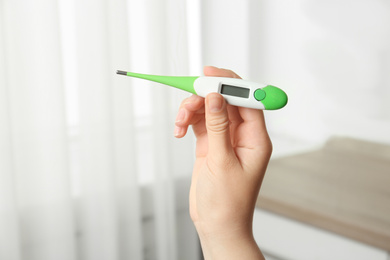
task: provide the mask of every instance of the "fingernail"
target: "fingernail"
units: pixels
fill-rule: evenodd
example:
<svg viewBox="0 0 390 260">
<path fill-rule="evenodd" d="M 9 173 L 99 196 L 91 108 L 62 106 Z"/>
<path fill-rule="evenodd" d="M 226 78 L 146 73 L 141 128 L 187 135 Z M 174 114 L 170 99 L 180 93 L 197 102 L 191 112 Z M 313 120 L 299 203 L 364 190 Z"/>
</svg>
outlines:
<svg viewBox="0 0 390 260">
<path fill-rule="evenodd" d="M 182 136 L 183 132 L 183 128 L 181 127 L 175 126 L 174 132 L 174 136 L 177 137 L 178 137 Z"/>
<path fill-rule="evenodd" d="M 223 100 L 222 98 L 215 95 L 212 95 L 209 99 L 209 109 L 211 113 L 216 113 L 221 111 L 223 104 Z"/>
<path fill-rule="evenodd" d="M 175 122 L 178 123 L 176 122 L 180 122 L 184 120 L 185 116 L 185 111 L 182 107 L 182 109 L 180 109 L 177 115 L 176 120 Z"/>
</svg>

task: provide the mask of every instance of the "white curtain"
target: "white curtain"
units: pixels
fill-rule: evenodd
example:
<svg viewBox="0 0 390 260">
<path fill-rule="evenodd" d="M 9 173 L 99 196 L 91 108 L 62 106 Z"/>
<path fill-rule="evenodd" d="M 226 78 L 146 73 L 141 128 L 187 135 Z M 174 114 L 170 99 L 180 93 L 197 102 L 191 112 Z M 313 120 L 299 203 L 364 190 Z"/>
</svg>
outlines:
<svg viewBox="0 0 390 260">
<path fill-rule="evenodd" d="M 177 107 L 188 94 L 115 74 L 116 70 L 128 70 L 143 73 L 174 75 L 201 74 L 200 59 L 193 55 L 200 52 L 200 40 L 195 33 L 199 19 L 197 12 L 189 14 L 185 0 L 158 0 L 138 1 L 112 0 L 52 1 L 2 0 L 0 7 L 0 259 L 70 260 L 75 259 L 108 260 L 131 259 L 181 259 L 188 253 L 187 259 L 198 259 L 200 254 L 196 234 L 188 215 L 188 189 L 192 169 L 193 139 L 174 140 L 172 131 Z M 188 5 L 197 8 L 197 2 L 193 1 Z M 192 43 L 187 42 L 190 34 Z M 189 44 L 194 52 L 189 51 Z"/>
</svg>

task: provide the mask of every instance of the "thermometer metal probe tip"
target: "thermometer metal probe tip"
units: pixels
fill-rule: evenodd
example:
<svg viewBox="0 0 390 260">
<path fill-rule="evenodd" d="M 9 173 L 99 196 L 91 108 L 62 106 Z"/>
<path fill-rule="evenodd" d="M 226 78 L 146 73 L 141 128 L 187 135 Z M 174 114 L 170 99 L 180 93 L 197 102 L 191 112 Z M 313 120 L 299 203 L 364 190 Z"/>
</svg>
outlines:
<svg viewBox="0 0 390 260">
<path fill-rule="evenodd" d="M 117 70 L 117 74 L 126 75 L 127 75 L 127 72 L 125 71 Z"/>
</svg>

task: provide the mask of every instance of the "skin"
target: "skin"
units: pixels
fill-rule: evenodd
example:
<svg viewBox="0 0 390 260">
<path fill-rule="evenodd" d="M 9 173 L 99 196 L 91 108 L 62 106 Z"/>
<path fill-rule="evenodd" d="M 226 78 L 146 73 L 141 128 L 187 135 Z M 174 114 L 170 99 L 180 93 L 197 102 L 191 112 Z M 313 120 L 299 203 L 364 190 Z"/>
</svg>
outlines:
<svg viewBox="0 0 390 260">
<path fill-rule="evenodd" d="M 252 224 L 255 204 L 272 151 L 272 144 L 268 135 L 262 111 L 228 105 L 219 93 L 211 93 L 205 98 L 194 95 L 184 100 L 179 109 L 175 125 L 175 137 L 181 138 L 186 135 L 188 127 L 192 126 L 196 139 L 196 160 L 194 166 L 190 191 L 190 214 L 199 236 L 205 259 L 264 259 L 262 254 L 253 237 Z M 237 74 L 229 70 L 209 66 L 204 68 L 204 76 L 212 76 L 240 78 Z"/>
</svg>

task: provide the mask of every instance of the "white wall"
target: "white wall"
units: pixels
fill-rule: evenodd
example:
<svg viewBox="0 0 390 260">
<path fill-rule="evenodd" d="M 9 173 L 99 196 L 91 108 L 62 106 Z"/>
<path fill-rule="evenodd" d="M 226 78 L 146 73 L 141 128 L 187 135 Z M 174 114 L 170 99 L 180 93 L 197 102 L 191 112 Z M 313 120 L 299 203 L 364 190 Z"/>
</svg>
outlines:
<svg viewBox="0 0 390 260">
<path fill-rule="evenodd" d="M 268 126 L 276 148 L 275 153 L 287 152 L 286 146 L 298 148 L 304 144 L 319 145 L 332 135 L 343 135 L 381 142 L 390 143 L 390 84 L 390 2 L 381 0 L 345 0 L 341 1 L 331 0 L 296 0 L 227 1 L 217 0 L 215 1 L 203 1 L 202 10 L 203 46 L 203 59 L 205 64 L 211 64 L 232 69 L 245 78 L 279 86 L 289 94 L 289 103 L 285 108 L 279 111 L 266 112 Z"/>
</svg>

